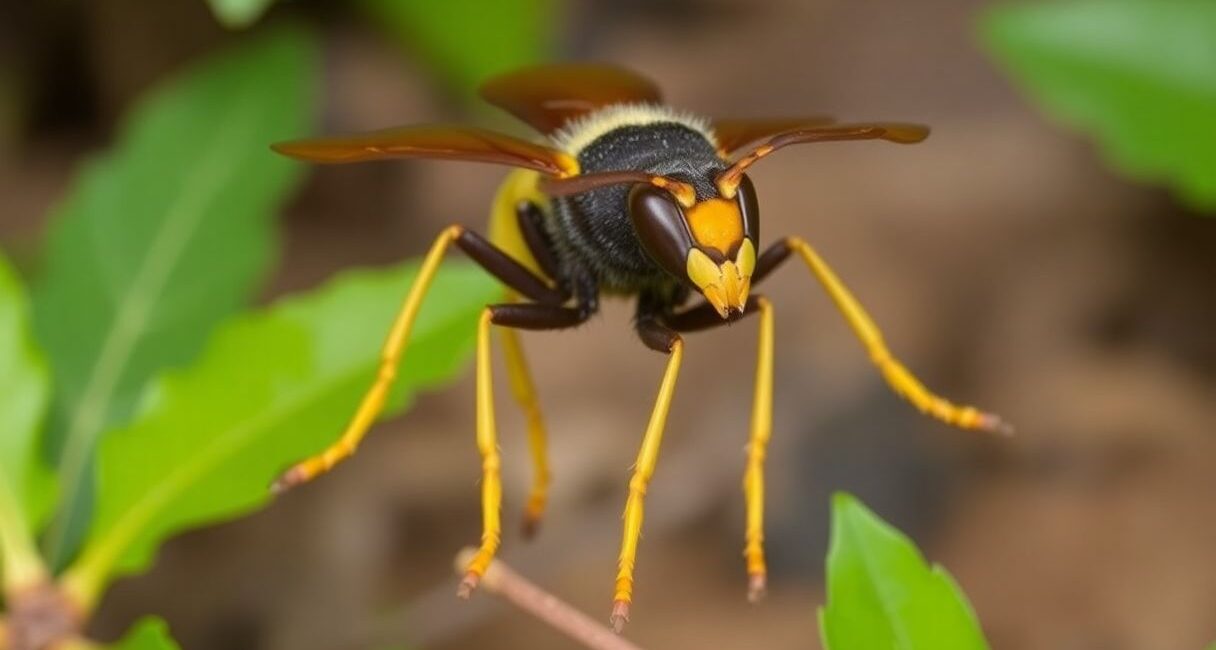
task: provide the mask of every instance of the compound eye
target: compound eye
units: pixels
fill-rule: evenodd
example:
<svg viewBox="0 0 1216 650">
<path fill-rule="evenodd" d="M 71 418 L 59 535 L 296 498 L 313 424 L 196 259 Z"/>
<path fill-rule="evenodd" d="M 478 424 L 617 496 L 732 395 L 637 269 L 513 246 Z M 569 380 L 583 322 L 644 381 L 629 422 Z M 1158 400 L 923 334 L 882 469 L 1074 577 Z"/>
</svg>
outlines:
<svg viewBox="0 0 1216 650">
<path fill-rule="evenodd" d="M 759 244 L 759 212 L 756 194 L 754 187 L 747 175 L 743 175 L 737 189 L 736 198 L 743 217 L 744 233 L 746 237 L 752 241 L 755 246 Z"/>
<path fill-rule="evenodd" d="M 634 186 L 629 195 L 629 214 L 636 234 L 643 247 L 654 261 L 674 276 L 687 281 L 686 258 L 693 245 L 691 236 L 683 213 L 669 192 L 647 185 L 639 184 Z"/>
</svg>

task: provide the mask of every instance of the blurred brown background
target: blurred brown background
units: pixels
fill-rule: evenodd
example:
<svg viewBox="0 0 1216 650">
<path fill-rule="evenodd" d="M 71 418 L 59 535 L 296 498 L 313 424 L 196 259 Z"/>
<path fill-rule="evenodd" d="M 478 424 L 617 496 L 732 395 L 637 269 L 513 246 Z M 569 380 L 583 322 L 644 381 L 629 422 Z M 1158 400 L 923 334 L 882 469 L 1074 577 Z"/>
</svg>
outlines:
<svg viewBox="0 0 1216 650">
<path fill-rule="evenodd" d="M 1002 441 L 950 429 L 920 416 L 889 393 L 829 301 L 798 265 L 791 265 L 763 288 L 778 306 L 776 424 L 769 470 L 770 597 L 758 607 L 744 601 L 741 480 L 755 341 L 751 322 L 691 339 L 657 476 L 650 491 L 630 637 L 646 648 L 815 648 L 830 491 L 848 489 L 910 535 L 961 582 L 995 648 L 1137 649 L 1199 648 L 1216 635 L 1216 220 L 1188 213 L 1164 191 L 1132 185 L 1108 171 L 1090 144 L 1047 121 L 1026 103 L 983 55 L 971 35 L 979 0 L 582 1 L 562 4 L 561 55 L 623 63 L 657 79 L 675 105 L 721 116 L 832 114 L 848 119 L 899 119 L 932 124 L 934 136 L 915 148 L 852 143 L 791 150 L 756 168 L 766 240 L 786 232 L 812 240 L 882 325 L 892 347 L 933 389 L 998 412 L 1018 426 L 1018 436 Z M 162 613 L 186 648 L 302 650 L 338 648 L 569 648 L 572 643 L 483 594 L 467 604 L 455 600 L 451 557 L 480 533 L 470 376 L 377 430 L 360 455 L 328 477 L 249 519 L 186 535 L 167 546 L 154 570 L 112 589 L 94 627 L 99 637 L 112 639 L 142 612 Z M 663 360 L 638 344 L 628 325 L 632 306 L 609 301 L 602 315 L 575 332 L 526 336 L 549 424 L 556 478 L 551 511 L 539 538 L 527 545 L 514 533 L 530 470 L 520 419 L 500 389 L 508 529 L 501 557 L 590 614 L 607 620 L 627 475 L 660 377 Z M 106 145 L 119 115 L 141 91 L 178 65 L 231 39 L 196 0 L 101 0 L 85 3 L 3 3 L 0 53 L 37 93 L 25 129 L 2 131 L 0 242 L 28 264 L 48 209 L 63 194 L 82 155 Z M 318 169 L 283 217 L 284 255 L 265 297 L 313 286 L 343 267 L 383 264 L 417 254 L 447 222 L 481 223 L 501 169 L 471 165 L 406 163 Z M 325 2 L 297 4 L 325 25 L 324 131 L 352 131 L 414 121 L 469 120 L 503 126 L 498 115 L 463 111 L 430 82 L 423 65 Z"/>
</svg>

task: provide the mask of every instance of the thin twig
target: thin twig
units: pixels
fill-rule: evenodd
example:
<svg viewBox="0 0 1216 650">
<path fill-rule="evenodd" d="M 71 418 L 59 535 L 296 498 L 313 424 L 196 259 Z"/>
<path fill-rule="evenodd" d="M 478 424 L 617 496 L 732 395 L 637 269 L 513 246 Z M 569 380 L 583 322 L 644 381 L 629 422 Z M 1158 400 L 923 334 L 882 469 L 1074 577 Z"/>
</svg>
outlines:
<svg viewBox="0 0 1216 650">
<path fill-rule="evenodd" d="M 640 646 L 635 645 L 566 603 L 532 583 L 500 561 L 496 560 L 490 564 L 480 583 L 480 588 L 500 596 L 517 607 L 593 650 L 641 650 Z M 462 576 L 477 549 L 466 547 L 456 556 L 455 567 L 457 573 Z"/>
<path fill-rule="evenodd" d="M 647 511 L 649 536 L 660 535 L 688 525 L 718 505 L 729 491 L 733 495 L 738 449 L 725 435 L 710 443 L 675 448 L 667 458 L 665 475 L 672 484 L 684 486 L 680 497 L 657 502 Z M 486 623 L 497 615 L 497 601 L 475 599 L 461 607 L 452 608 L 453 591 L 451 581 L 444 579 L 430 588 L 426 593 L 381 616 L 349 644 L 353 647 L 388 645 L 406 639 L 419 648 L 450 643 L 452 639 Z M 530 576 L 556 576 L 569 568 L 573 549 L 590 554 L 613 554 L 619 533 L 619 505 L 612 503 L 590 509 L 568 512 L 566 517 L 555 518 L 544 532 L 544 544 L 521 545 L 513 549 L 515 566 L 525 567 Z"/>
</svg>

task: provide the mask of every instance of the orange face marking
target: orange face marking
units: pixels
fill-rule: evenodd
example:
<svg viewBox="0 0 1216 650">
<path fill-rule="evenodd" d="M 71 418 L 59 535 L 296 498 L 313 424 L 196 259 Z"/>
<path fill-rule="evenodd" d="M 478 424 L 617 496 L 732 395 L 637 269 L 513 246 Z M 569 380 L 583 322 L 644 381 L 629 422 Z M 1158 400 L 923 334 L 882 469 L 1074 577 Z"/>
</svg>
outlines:
<svg viewBox="0 0 1216 650">
<path fill-rule="evenodd" d="M 724 255 L 729 255 L 732 248 L 743 239 L 743 217 L 736 202 L 720 198 L 715 198 L 696 203 L 685 213 L 692 235 L 698 245 L 716 249 Z"/>
</svg>

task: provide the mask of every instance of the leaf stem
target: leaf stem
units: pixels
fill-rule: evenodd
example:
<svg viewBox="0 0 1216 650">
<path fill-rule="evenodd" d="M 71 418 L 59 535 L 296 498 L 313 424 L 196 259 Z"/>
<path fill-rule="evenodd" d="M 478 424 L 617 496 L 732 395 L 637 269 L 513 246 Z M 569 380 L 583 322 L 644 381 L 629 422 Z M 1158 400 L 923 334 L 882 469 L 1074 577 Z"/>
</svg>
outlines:
<svg viewBox="0 0 1216 650">
<path fill-rule="evenodd" d="M 15 496 L 4 479 L 0 476 L 0 573 L 3 577 L 4 592 L 10 594 L 19 589 L 46 582 L 48 573 L 16 500 Z"/>
<path fill-rule="evenodd" d="M 499 560 L 493 560 L 480 582 L 480 587 L 503 598 L 517 607 L 592 650 L 642 650 L 638 646 L 620 636 L 563 601 L 532 583 Z M 464 577 L 470 559 L 477 550 L 468 546 L 457 555 L 454 566 L 457 574 Z"/>
<path fill-rule="evenodd" d="M 93 566 L 85 567 L 76 566 L 71 568 L 59 578 L 59 588 L 65 596 L 87 614 L 93 611 L 105 583 L 105 576 L 95 571 Z"/>
</svg>

